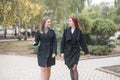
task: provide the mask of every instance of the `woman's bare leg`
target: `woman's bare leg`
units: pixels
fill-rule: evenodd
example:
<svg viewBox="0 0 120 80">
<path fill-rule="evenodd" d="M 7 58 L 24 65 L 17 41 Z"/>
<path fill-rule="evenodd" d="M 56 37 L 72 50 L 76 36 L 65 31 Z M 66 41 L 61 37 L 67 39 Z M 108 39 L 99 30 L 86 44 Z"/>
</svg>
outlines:
<svg viewBox="0 0 120 80">
<path fill-rule="evenodd" d="M 51 67 L 47 67 L 46 79 L 47 80 L 51 79 L 50 78 L 51 71 Z"/>
<path fill-rule="evenodd" d="M 47 72 L 46 67 L 41 67 L 41 80 L 46 80 L 46 74 Z"/>
</svg>

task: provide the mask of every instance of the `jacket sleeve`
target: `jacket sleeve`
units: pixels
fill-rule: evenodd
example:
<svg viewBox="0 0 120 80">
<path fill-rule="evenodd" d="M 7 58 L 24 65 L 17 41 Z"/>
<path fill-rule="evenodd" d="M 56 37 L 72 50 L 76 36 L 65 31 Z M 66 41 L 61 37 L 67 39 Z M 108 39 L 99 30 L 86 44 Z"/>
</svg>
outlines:
<svg viewBox="0 0 120 80">
<path fill-rule="evenodd" d="M 54 31 L 53 32 L 54 35 L 53 40 L 53 53 L 57 54 L 57 46 L 56 35 Z"/>
<path fill-rule="evenodd" d="M 35 41 L 34 39 L 35 43 L 34 46 L 37 46 L 38 45 L 40 40 L 38 30 L 35 34 Z"/>
<path fill-rule="evenodd" d="M 85 53 L 85 54 L 89 54 L 89 53 L 86 42 L 85 43 L 84 37 L 82 33 L 82 31 L 80 31 L 80 38 L 79 36 L 80 40 L 79 38 L 80 45 L 82 49 Z"/>
<path fill-rule="evenodd" d="M 65 38 L 66 40 L 65 35 L 65 31 L 64 29 L 63 36 L 61 42 L 61 48 L 60 52 L 63 53 L 64 53 L 65 43 Z"/>
</svg>

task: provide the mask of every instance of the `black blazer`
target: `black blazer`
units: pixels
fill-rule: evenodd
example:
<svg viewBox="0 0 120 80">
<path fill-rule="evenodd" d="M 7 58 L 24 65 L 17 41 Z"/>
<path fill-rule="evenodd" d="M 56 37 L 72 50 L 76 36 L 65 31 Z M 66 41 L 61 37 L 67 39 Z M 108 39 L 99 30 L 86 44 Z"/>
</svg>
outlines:
<svg viewBox="0 0 120 80">
<path fill-rule="evenodd" d="M 72 34 L 71 32 L 71 28 L 67 28 L 69 29 L 65 29 L 63 35 L 63 37 L 61 43 L 61 53 L 64 53 L 65 64 L 69 67 L 67 68 L 72 68 L 74 65 L 75 63 L 77 66 L 80 56 L 80 45 L 85 53 L 86 54 L 88 54 L 89 53 L 87 47 L 86 43 L 83 37 L 82 31 L 79 29 L 75 29 L 75 30 Z"/>
<path fill-rule="evenodd" d="M 63 51 L 68 50 L 68 53 L 73 45 L 79 47 L 83 48 L 82 49 L 85 53 L 86 54 L 90 53 L 89 52 L 85 41 L 81 30 L 79 29 L 75 29 L 75 30 L 72 37 L 71 33 L 72 35 L 71 31 L 71 28 L 68 28 L 64 30 L 63 37 L 61 43 L 61 53 L 66 53 Z M 72 44 L 71 45 L 71 43 L 72 43 Z"/>
<path fill-rule="evenodd" d="M 55 58 L 52 58 L 52 54 L 54 53 L 57 54 L 57 44 L 55 32 L 51 29 L 49 29 L 46 35 L 45 33 L 42 34 L 38 31 L 36 32 L 35 37 L 35 42 L 37 42 L 33 45 L 37 46 L 40 42 L 40 46 L 38 48 L 38 60 L 39 66 L 51 66 L 55 64 Z"/>
</svg>

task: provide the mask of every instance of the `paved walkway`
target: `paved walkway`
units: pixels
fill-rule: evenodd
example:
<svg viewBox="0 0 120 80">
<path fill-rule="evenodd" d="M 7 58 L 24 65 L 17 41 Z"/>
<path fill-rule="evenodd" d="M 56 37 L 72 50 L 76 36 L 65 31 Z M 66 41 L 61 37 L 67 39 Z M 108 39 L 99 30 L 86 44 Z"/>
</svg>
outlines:
<svg viewBox="0 0 120 80">
<path fill-rule="evenodd" d="M 36 57 L 27 57 L 23 56 L 7 55 L 0 55 L 0 80 L 40 80 L 40 70 L 38 66 L 37 65 L 37 61 Z M 79 80 L 120 80 L 120 77 L 118 77 L 114 75 L 103 72 L 96 69 L 96 68 L 104 66 L 116 65 L 120 65 L 120 56 L 116 57 L 114 57 L 106 58 L 97 59 L 83 60 L 79 61 L 78 67 L 79 75 Z M 49 80 L 71 80 L 69 75 L 69 71 L 66 66 L 65 66 L 63 61 L 56 61 L 56 65 L 52 67 L 51 79 Z"/>
</svg>

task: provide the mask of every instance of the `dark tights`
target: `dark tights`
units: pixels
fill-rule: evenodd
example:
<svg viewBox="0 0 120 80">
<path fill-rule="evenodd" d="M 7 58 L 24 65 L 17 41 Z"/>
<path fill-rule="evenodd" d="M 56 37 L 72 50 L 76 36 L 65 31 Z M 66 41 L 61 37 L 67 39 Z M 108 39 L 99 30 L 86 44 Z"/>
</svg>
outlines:
<svg viewBox="0 0 120 80">
<path fill-rule="evenodd" d="M 70 69 L 70 72 L 71 80 L 78 80 L 78 76 L 77 65 L 76 64 L 73 66 L 74 67 Z"/>
</svg>

